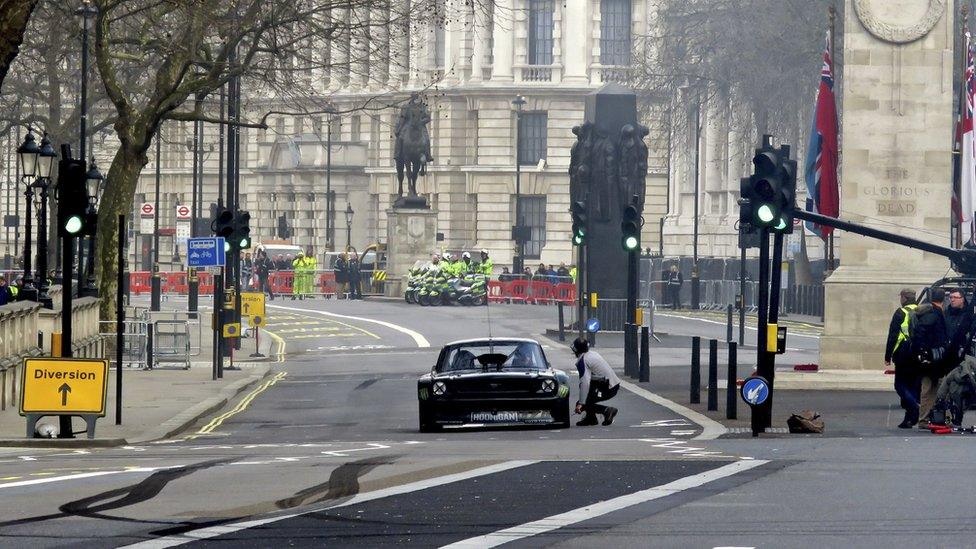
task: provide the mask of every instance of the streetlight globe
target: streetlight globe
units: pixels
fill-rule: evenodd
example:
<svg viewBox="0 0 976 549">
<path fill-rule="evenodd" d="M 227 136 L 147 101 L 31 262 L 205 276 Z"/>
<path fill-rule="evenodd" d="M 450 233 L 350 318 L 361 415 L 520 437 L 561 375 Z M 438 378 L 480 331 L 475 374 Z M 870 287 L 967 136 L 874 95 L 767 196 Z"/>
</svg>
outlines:
<svg viewBox="0 0 976 549">
<path fill-rule="evenodd" d="M 37 176 L 40 178 L 48 178 L 50 177 L 54 162 L 56 160 L 57 156 L 45 131 L 42 138 L 38 159 L 37 168 Z"/>
<path fill-rule="evenodd" d="M 36 176 L 37 162 L 40 151 L 32 131 L 28 127 L 28 132 L 22 144 L 18 147 L 17 151 L 23 171 L 23 177 L 28 178 L 32 178 Z"/>
</svg>

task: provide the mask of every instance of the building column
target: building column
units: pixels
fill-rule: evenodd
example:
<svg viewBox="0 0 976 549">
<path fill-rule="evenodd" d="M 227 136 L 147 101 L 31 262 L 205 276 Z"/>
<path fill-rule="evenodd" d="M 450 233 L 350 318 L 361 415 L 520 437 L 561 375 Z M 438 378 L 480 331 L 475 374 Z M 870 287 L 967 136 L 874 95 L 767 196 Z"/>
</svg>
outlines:
<svg viewBox="0 0 976 549">
<path fill-rule="evenodd" d="M 390 26 L 389 45 L 389 79 L 388 86 L 395 90 L 402 88 L 404 76 L 409 68 L 410 59 L 409 28 L 407 16 L 407 0 L 393 0 L 389 15 Z"/>
<path fill-rule="evenodd" d="M 586 38 L 586 26 L 588 17 L 587 10 L 587 0 L 565 0 L 565 15 L 563 19 L 565 26 L 565 45 L 563 49 L 564 71 L 562 82 L 567 83 L 588 83 L 587 66 L 586 60 L 589 42 Z"/>
<path fill-rule="evenodd" d="M 333 60 L 331 69 L 332 77 L 330 80 L 330 89 L 334 91 L 340 89 L 346 88 L 349 83 L 350 57 L 349 44 L 349 30 L 348 26 L 349 12 L 347 8 L 333 8 L 333 14 L 334 20 L 339 26 L 339 36 L 332 43 L 332 48 L 331 59 Z"/>
<path fill-rule="evenodd" d="M 389 20 L 389 13 L 387 7 L 372 7 L 369 14 L 370 20 L 369 35 L 371 39 L 369 47 L 369 87 L 374 90 L 382 88 L 386 85 L 392 71 L 389 70 L 392 62 L 392 46 L 390 42 L 390 28 L 380 23 Z"/>
<path fill-rule="evenodd" d="M 350 73 L 350 87 L 356 90 L 364 90 L 369 80 L 369 73 L 375 68 L 370 66 L 369 59 L 369 52 L 372 40 L 370 24 L 370 9 L 365 6 L 357 6 L 350 12 L 350 42 L 351 46 Z"/>
<path fill-rule="evenodd" d="M 460 53 L 461 41 L 464 30 L 463 15 L 464 17 L 463 5 L 460 0 L 445 0 L 445 13 L 444 28 L 445 38 L 444 67 L 443 82 L 448 83 L 458 83 L 461 76 L 461 57 Z"/>
<path fill-rule="evenodd" d="M 514 18 L 515 0 L 496 0 L 494 12 L 494 30 L 492 75 L 491 80 L 495 82 L 513 82 L 513 57 L 515 34 L 515 23 Z"/>
<path fill-rule="evenodd" d="M 483 81 L 483 66 L 487 43 L 489 38 L 488 33 L 488 15 L 485 10 L 491 9 L 491 4 L 483 4 L 476 2 L 474 6 L 474 12 L 469 33 L 471 37 L 472 44 L 471 75 L 469 79 L 472 82 L 479 82 Z"/>
<path fill-rule="evenodd" d="M 429 67 L 427 60 L 427 44 L 430 39 L 429 26 L 426 21 L 422 21 L 411 22 L 409 32 L 409 78 L 408 87 L 413 88 L 418 88 L 425 84 L 425 74 Z"/>
</svg>

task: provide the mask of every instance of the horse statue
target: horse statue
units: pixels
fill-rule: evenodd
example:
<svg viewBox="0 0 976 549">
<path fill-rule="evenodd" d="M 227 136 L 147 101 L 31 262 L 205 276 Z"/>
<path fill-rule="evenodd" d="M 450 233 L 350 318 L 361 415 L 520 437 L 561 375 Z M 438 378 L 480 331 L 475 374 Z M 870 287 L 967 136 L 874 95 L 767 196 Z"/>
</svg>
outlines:
<svg viewBox="0 0 976 549">
<path fill-rule="evenodd" d="M 433 160 L 430 150 L 430 142 L 429 133 L 426 126 L 430 120 L 430 116 L 424 104 L 420 102 L 417 94 L 413 94 L 407 104 L 402 107 L 394 132 L 396 136 L 394 154 L 398 183 L 398 199 L 394 206 L 409 207 L 427 207 L 426 200 L 418 197 L 416 183 L 418 175 L 426 175 L 426 164 Z M 404 198 L 403 193 L 403 182 L 405 174 L 408 181 L 408 197 Z"/>
</svg>

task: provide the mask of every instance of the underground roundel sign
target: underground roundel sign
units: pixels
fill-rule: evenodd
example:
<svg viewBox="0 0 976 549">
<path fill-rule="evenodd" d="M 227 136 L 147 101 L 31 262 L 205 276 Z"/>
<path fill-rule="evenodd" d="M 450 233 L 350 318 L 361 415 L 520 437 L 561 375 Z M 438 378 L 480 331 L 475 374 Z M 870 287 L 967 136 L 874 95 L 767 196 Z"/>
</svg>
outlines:
<svg viewBox="0 0 976 549">
<path fill-rule="evenodd" d="M 768 381 L 764 378 L 760 376 L 753 376 L 746 379 L 743 384 L 740 391 L 741 396 L 744 401 L 751 406 L 758 406 L 765 402 L 769 397 L 770 391 Z"/>
</svg>

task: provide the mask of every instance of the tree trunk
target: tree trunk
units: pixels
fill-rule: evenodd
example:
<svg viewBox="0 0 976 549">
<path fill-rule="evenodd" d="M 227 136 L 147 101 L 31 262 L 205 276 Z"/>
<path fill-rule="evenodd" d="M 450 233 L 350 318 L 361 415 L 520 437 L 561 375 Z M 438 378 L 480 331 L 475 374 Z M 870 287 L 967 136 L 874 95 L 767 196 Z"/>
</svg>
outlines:
<svg viewBox="0 0 976 549">
<path fill-rule="evenodd" d="M 9 68 L 19 51 L 20 46 L 32 12 L 37 4 L 37 0 L 0 0 L 0 84 L 7 73 Z"/>
<path fill-rule="evenodd" d="M 117 252 L 119 235 L 118 218 L 119 214 L 131 215 L 133 197 L 140 173 L 148 161 L 145 148 L 136 148 L 123 143 L 117 151 L 107 176 L 107 186 L 103 197 L 99 205 L 96 247 L 96 274 L 99 294 L 101 298 L 100 315 L 102 320 L 114 320 L 116 303 L 117 271 Z"/>
</svg>

